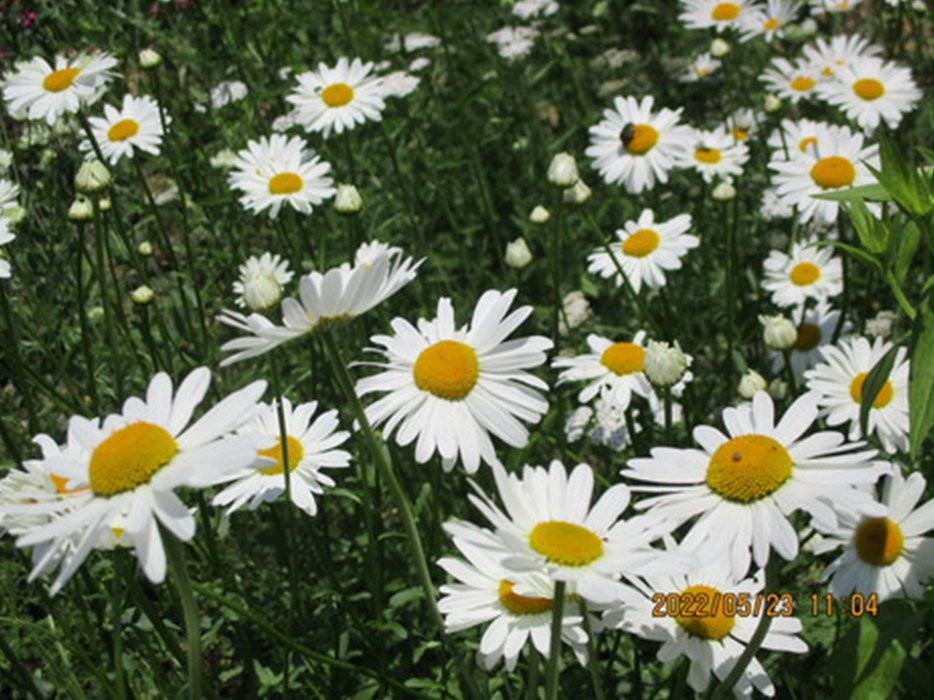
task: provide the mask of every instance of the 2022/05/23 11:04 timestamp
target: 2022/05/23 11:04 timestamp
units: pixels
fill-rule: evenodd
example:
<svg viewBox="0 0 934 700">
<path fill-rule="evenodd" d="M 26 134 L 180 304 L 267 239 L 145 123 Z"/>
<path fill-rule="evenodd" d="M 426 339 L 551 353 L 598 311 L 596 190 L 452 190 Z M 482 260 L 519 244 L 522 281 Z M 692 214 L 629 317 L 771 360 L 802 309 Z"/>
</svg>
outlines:
<svg viewBox="0 0 934 700">
<path fill-rule="evenodd" d="M 796 613 L 796 601 L 794 595 L 787 593 L 776 593 L 758 594 L 711 591 L 698 590 L 667 594 L 657 593 L 653 597 L 654 608 L 652 613 L 654 617 L 708 617 L 725 616 L 758 617 L 762 615 L 774 617 L 790 617 Z M 866 615 L 874 617 L 878 614 L 878 602 L 876 594 L 862 595 L 834 596 L 830 594 L 810 594 L 809 608 L 812 616 L 849 615 L 855 617 Z"/>
</svg>

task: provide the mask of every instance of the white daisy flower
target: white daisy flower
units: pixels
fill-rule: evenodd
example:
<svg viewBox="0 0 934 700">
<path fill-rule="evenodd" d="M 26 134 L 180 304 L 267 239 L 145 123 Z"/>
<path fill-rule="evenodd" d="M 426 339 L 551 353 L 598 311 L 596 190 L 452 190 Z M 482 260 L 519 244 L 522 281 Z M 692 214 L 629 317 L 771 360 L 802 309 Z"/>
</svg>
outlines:
<svg viewBox="0 0 934 700">
<path fill-rule="evenodd" d="M 531 52 L 539 35 L 539 30 L 534 27 L 526 26 L 513 27 L 506 26 L 486 36 L 487 41 L 496 45 L 500 57 L 511 62 L 525 57 Z"/>
<path fill-rule="evenodd" d="M 816 15 L 829 14 L 847 12 L 859 4 L 861 0 L 810 0 L 810 5 L 812 12 Z"/>
<path fill-rule="evenodd" d="M 882 501 L 889 509 L 884 517 L 858 519 L 844 514 L 838 528 L 824 533 L 824 537 L 814 550 L 819 555 L 842 547 L 844 552 L 822 572 L 822 581 L 830 580 L 829 591 L 835 597 L 848 595 L 854 592 L 867 596 L 877 594 L 879 602 L 896 598 L 923 599 L 925 585 L 934 575 L 934 538 L 921 536 L 934 529 L 934 499 L 918 507 L 918 503 L 924 494 L 926 482 L 921 473 L 912 473 L 906 480 L 897 468 L 885 481 Z"/>
<path fill-rule="evenodd" d="M 376 242 L 360 246 L 354 266 L 345 263 L 323 273 L 313 272 L 301 278 L 298 299 L 288 298 L 281 303 L 283 326 L 278 326 L 257 312 L 247 316 L 227 309 L 218 316 L 219 321 L 245 332 L 246 336 L 229 341 L 220 348 L 224 351 L 234 351 L 233 355 L 224 359 L 221 366 L 256 357 L 269 352 L 285 342 L 347 322 L 363 314 L 384 301 L 412 281 L 421 262 L 403 256 L 401 251 Z"/>
<path fill-rule="evenodd" d="M 75 551 L 63 565 L 50 592 L 58 592 L 101 539 L 102 533 L 119 520 L 132 541 L 135 552 L 149 581 L 161 583 L 166 573 L 166 561 L 159 529 L 160 524 L 180 540 L 188 542 L 195 532 L 194 516 L 174 492 L 180 486 L 202 488 L 221 481 L 226 473 L 250 465 L 267 439 L 245 435 L 233 436 L 229 433 L 251 417 L 267 384 L 261 380 L 233 393 L 189 426 L 194 411 L 207 393 L 211 373 L 203 367 L 191 372 L 175 391 L 167 374 L 159 373 L 151 380 L 145 401 L 136 397 L 126 400 L 121 414 L 111 414 L 102 421 L 75 416 L 70 420 L 66 450 L 41 460 L 48 473 L 64 478 L 70 511 L 21 535 L 16 541 L 19 547 L 50 543 L 52 553 L 65 539 L 76 538 Z M 46 513 L 57 504 L 34 504 L 35 513 Z M 42 560 L 34 568 L 30 580 L 47 568 Z"/>
<path fill-rule="evenodd" d="M 768 144 L 773 151 L 772 160 L 791 160 L 810 153 L 816 153 L 818 129 L 830 127 L 828 124 L 805 119 L 796 120 L 784 119 L 781 123 L 780 128 L 773 131 L 769 136 Z"/>
<path fill-rule="evenodd" d="M 646 96 L 640 103 L 633 97 L 616 97 L 613 109 L 604 110 L 604 120 L 590 128 L 591 144 L 586 151 L 587 156 L 594 159 L 593 165 L 608 184 L 623 184 L 629 193 L 638 193 L 655 186 L 656 181 L 663 184 L 668 181 L 668 173 L 675 165 L 675 159 L 682 150 L 689 147 L 690 131 L 685 127 L 679 126 L 680 110 L 663 109 L 653 113 L 654 97 Z"/>
<path fill-rule="evenodd" d="M 468 326 L 457 327 L 450 298 L 439 299 L 436 320 L 419 319 L 416 327 L 400 317 L 392 320 L 393 335 L 371 337 L 388 362 L 374 365 L 385 371 L 360 380 L 355 387 L 360 397 L 373 393 L 387 394 L 366 408 L 367 417 L 374 427 L 384 424 L 383 433 L 387 440 L 394 432 L 396 443 L 403 447 L 416 441 L 415 456 L 417 463 L 424 463 L 438 451 L 447 470 L 459 460 L 470 474 L 477 470 L 481 461 L 491 465 L 499 464 L 490 434 L 519 449 L 528 444 L 529 432 L 522 422 L 536 424 L 547 411 L 548 402 L 539 392 L 548 391 L 548 384 L 526 371 L 544 364 L 553 342 L 541 335 L 506 340 L 532 312 L 531 305 L 509 311 L 517 293 L 515 289 L 503 293 L 491 290 L 480 296 Z"/>
<path fill-rule="evenodd" d="M 756 615 L 755 599 L 764 593 L 764 577 L 744 578 L 731 573 L 728 561 L 724 559 L 704 564 L 681 576 L 649 576 L 638 585 L 644 596 L 637 602 L 605 614 L 605 624 L 662 644 L 657 656 L 660 663 L 669 663 L 685 656 L 690 663 L 687 680 L 693 690 L 700 694 L 707 690 L 712 674 L 721 681 L 727 677 L 745 650 L 766 611 L 762 605 Z M 762 649 L 800 653 L 807 651 L 807 644 L 796 636 L 803 630 L 800 620 L 790 616 L 790 609 L 782 609 L 772 620 L 761 645 Z M 752 698 L 754 689 L 770 697 L 774 696 L 775 688 L 761 663 L 753 657 L 733 688 L 734 696 L 741 698 Z M 678 610 L 664 609 L 665 614 L 659 615 L 656 600 L 659 595 L 665 596 L 666 605 L 677 604 Z M 682 605 L 700 614 L 678 615 Z M 738 615 L 730 601 L 736 601 L 742 610 Z M 728 598 L 725 611 L 724 597 Z"/>
<path fill-rule="evenodd" d="M 748 108 L 741 108 L 728 115 L 725 126 L 727 131 L 733 138 L 737 142 L 744 142 L 757 133 L 759 129 L 759 124 L 763 117 L 760 113 Z"/>
<path fill-rule="evenodd" d="M 619 520 L 630 501 L 630 492 L 624 484 L 612 485 L 592 507 L 594 480 L 592 469 L 586 464 L 576 465 L 569 477 L 561 461 L 554 460 L 548 468 L 525 465 L 521 475 L 509 474 L 498 464 L 492 468 L 505 513 L 474 482 L 470 500 L 494 526 L 505 566 L 515 572 L 544 571 L 554 580 L 566 582 L 569 594 L 578 595 L 591 604 L 603 605 L 638 599 L 638 594 L 630 585 L 635 576 L 681 573 L 690 565 L 686 557 L 666 556 L 649 545 L 670 530 L 664 522 L 651 517 L 641 516 L 628 520 Z M 468 529 L 463 536 L 467 541 L 474 541 Z M 476 542 L 482 546 L 489 538 Z"/>
<path fill-rule="evenodd" d="M 238 80 L 232 81 L 223 81 L 210 90 L 210 99 L 212 108 L 216 110 L 220 109 L 229 104 L 243 100 L 249 92 L 246 84 Z"/>
<path fill-rule="evenodd" d="M 681 259 L 690 250 L 699 246 L 700 242 L 696 236 L 686 233 L 693 227 L 690 214 L 682 214 L 663 222 L 656 222 L 654 211 L 645 208 L 637 221 L 629 221 L 624 224 L 624 228 L 616 231 L 620 247 L 611 251 L 618 265 L 613 262 L 605 248 L 597 248 L 588 257 L 588 272 L 608 279 L 613 277 L 618 287 L 625 284 L 619 273 L 619 267 L 623 270 L 634 290 L 638 293 L 644 282 L 649 288 L 656 289 L 666 285 L 665 271 L 678 270 L 682 267 Z"/>
<path fill-rule="evenodd" d="M 237 432 L 249 435 L 265 435 L 274 443 L 271 447 L 259 451 L 260 459 L 227 475 L 226 480 L 234 481 L 213 498 L 214 506 L 228 506 L 227 513 L 231 513 L 248 504 L 251 509 L 276 500 L 285 492 L 284 469 L 288 458 L 291 502 L 310 516 L 317 515 L 315 496 L 324 493 L 324 487 L 333 487 L 337 483 L 322 469 L 345 468 L 349 465 L 351 457 L 349 452 L 337 448 L 351 436 L 348 431 L 338 431 L 339 424 L 337 410 L 327 411 L 314 418 L 318 406 L 317 401 L 294 406 L 288 399 L 283 399 L 283 413 L 286 430 L 286 448 L 282 448 L 277 402 L 261 404 L 259 414 Z"/>
<path fill-rule="evenodd" d="M 773 303 L 783 308 L 802 306 L 810 299 L 822 302 L 843 292 L 843 276 L 842 263 L 829 246 L 818 246 L 814 240 L 806 240 L 792 245 L 790 254 L 777 250 L 772 250 L 764 264 L 764 278 L 761 286 L 771 294 Z"/>
<path fill-rule="evenodd" d="M 753 4 L 746 0 L 732 0 L 724 2 L 719 0 L 681 0 L 681 13 L 678 18 L 688 29 L 698 29 L 715 28 L 719 33 L 728 28 L 736 28 L 740 27 L 744 17 L 752 9 Z"/>
<path fill-rule="evenodd" d="M 703 53 L 695 58 L 687 65 L 679 76 L 680 81 L 686 83 L 691 83 L 700 81 L 718 70 L 723 63 L 719 60 L 712 57 L 710 53 Z"/>
<path fill-rule="evenodd" d="M 239 202 L 248 210 L 258 214 L 269 208 L 269 217 L 275 219 L 284 203 L 304 214 L 310 214 L 313 207 L 334 196 L 336 192 L 331 178 L 327 176 L 331 169 L 330 164 L 321 160 L 315 152 L 309 149 L 305 140 L 299 137 L 288 138 L 281 134 L 274 134 L 270 137 L 261 137 L 259 141 L 248 141 L 247 149 L 239 152 L 229 179 L 230 187 L 244 193 Z"/>
<path fill-rule="evenodd" d="M 789 218 L 794 215 L 794 208 L 783 198 L 778 195 L 774 188 L 769 188 L 764 191 L 760 211 L 765 221 L 772 221 L 776 219 Z"/>
<path fill-rule="evenodd" d="M 265 252 L 261 257 L 251 256 L 239 269 L 241 278 L 233 284 L 234 292 L 238 294 L 236 304 L 242 308 L 248 308 L 252 311 L 260 312 L 269 309 L 281 300 L 282 288 L 292 280 L 293 274 L 289 269 L 289 263 L 280 256 Z"/>
<path fill-rule="evenodd" d="M 828 431 L 802 437 L 818 417 L 818 394 L 811 392 L 797 399 L 776 425 L 772 400 L 763 390 L 754 395 L 751 403 L 723 410 L 723 420 L 730 437 L 710 426 L 695 427 L 693 437 L 702 449 L 654 448 L 650 458 L 630 459 L 623 473 L 624 478 L 652 484 L 633 489 L 656 494 L 637 502 L 637 508 L 651 509 L 652 514 L 668 519 L 673 528 L 697 518 L 681 544 L 686 551 L 703 551 L 729 558 L 734 577 L 746 576 L 752 557 L 758 567 L 766 567 L 772 548 L 788 561 L 798 554 L 798 538 L 789 518 L 794 511 L 803 510 L 824 526 L 836 527 L 837 513 L 856 511 L 874 516 L 882 514 L 878 505 L 863 489 L 890 468 L 884 463 L 871 461 L 876 451 L 861 449 L 862 443 L 846 444 L 842 434 Z"/>
<path fill-rule="evenodd" d="M 797 0 L 768 0 L 766 6 L 756 5 L 740 19 L 740 28 L 746 40 L 761 35 L 767 42 L 771 42 L 774 38 L 784 36 L 788 26 L 794 22 L 802 4 Z"/>
<path fill-rule="evenodd" d="M 812 196 L 829 191 L 871 184 L 876 181 L 866 166 L 879 167 L 877 145 L 865 146 L 863 135 L 846 127 L 818 125 L 814 136 L 816 143 L 800 156 L 786 162 L 783 155 L 770 159 L 769 168 L 774 171 L 773 184 L 777 191 L 789 204 L 797 206 L 801 220 L 806 223 L 812 219 L 824 224 L 832 224 L 836 221 L 840 205 L 835 201 L 816 199 Z M 870 204 L 871 209 L 878 209 L 875 205 Z"/>
<path fill-rule="evenodd" d="M 587 382 L 577 397 L 581 403 L 587 403 L 598 396 L 615 408 L 624 411 L 629 407 L 634 393 L 647 399 L 655 393 L 643 371 L 645 355 L 644 345 L 646 338 L 645 331 L 639 331 L 630 342 L 616 342 L 594 334 L 587 336 L 587 342 L 590 352 L 572 357 L 556 357 L 552 363 L 553 368 L 565 370 L 559 374 L 558 385 L 570 382 Z"/>
<path fill-rule="evenodd" d="M 692 148 L 680 153 L 676 161 L 679 166 L 686 168 L 692 168 L 701 174 L 704 180 L 709 184 L 717 177 L 728 180 L 743 173 L 743 166 L 749 158 L 748 146 L 737 139 L 721 125 L 713 130 L 692 130 L 691 135 Z"/>
<path fill-rule="evenodd" d="M 803 311 L 803 315 L 797 323 L 797 339 L 790 351 L 791 366 L 796 377 L 802 378 L 805 371 L 817 364 L 821 358 L 821 349 L 832 340 L 840 318 L 840 311 L 831 308 L 826 302 L 819 302 L 817 306 Z M 775 352 L 772 357 L 773 369 L 777 374 L 785 367 L 785 359 L 783 353 Z M 849 329 L 849 323 L 844 323 L 843 333 Z"/>
<path fill-rule="evenodd" d="M 819 393 L 821 406 L 829 426 L 837 426 L 849 422 L 849 432 L 851 439 L 863 438 L 859 418 L 863 384 L 870 371 L 894 345 L 878 337 L 871 345 L 867 338 L 857 337 L 842 340 L 835 346 L 828 345 L 820 349 L 824 362 L 805 373 L 809 389 Z M 898 349 L 891 373 L 869 412 L 867 428 L 870 434 L 876 434 L 887 452 L 907 451 L 909 426 L 908 399 L 908 386 L 910 367 L 906 349 L 902 347 Z"/>
<path fill-rule="evenodd" d="M 534 571 L 518 573 L 505 567 L 493 548 L 495 544 L 494 536 L 468 524 L 446 523 L 444 528 L 452 537 L 454 544 L 466 560 L 445 557 L 437 564 L 458 582 L 441 585 L 438 608 L 445 618 L 445 630 L 451 634 L 482 625 L 487 625 L 480 640 L 479 653 L 485 668 L 490 671 L 502 660 L 508 672 L 514 671 L 520 654 L 530 642 L 545 659 L 549 658 L 554 581 L 543 573 Z M 562 641 L 571 647 L 582 663 L 587 659 L 587 637 L 582 625 L 582 618 L 575 605 L 565 605 L 562 620 Z M 493 546 L 483 547 L 475 542 L 486 538 Z"/>
<path fill-rule="evenodd" d="M 101 95 L 101 89 L 116 75 L 111 69 L 118 63 L 114 57 L 106 53 L 80 54 L 70 59 L 60 56 L 55 57 L 54 66 L 39 56 L 16 65 L 12 74 L 5 81 L 3 92 L 10 113 L 24 112 L 29 119 L 43 119 L 50 127 L 60 117 L 68 113 L 74 113 Z"/>
<path fill-rule="evenodd" d="M 352 63 L 345 57 L 341 57 L 333 68 L 319 62 L 317 70 L 298 74 L 297 79 L 299 84 L 295 91 L 286 98 L 295 108 L 296 118 L 308 131 L 321 132 L 326 139 L 333 131 L 340 134 L 368 121 L 380 121 L 382 112 L 385 106 L 382 79 L 372 73 L 373 65 L 354 58 Z"/>
<path fill-rule="evenodd" d="M 825 80 L 834 77 L 837 71 L 863 58 L 880 56 L 883 50 L 864 38 L 857 35 L 845 35 L 841 34 L 830 38 L 818 38 L 815 43 L 805 46 L 803 50 L 803 62 L 817 70 Z"/>
<path fill-rule="evenodd" d="M 6 219 L 0 218 L 0 247 L 14 240 L 15 236 L 9 229 L 9 225 Z M 0 279 L 10 278 L 11 274 L 11 266 L 9 262 L 1 257 L 0 258 Z"/>
<path fill-rule="evenodd" d="M 767 85 L 767 89 L 784 99 L 789 100 L 792 104 L 796 104 L 803 99 L 815 98 L 818 94 L 816 89 L 821 78 L 820 71 L 811 65 L 793 63 L 783 58 L 775 58 L 759 79 Z"/>
<path fill-rule="evenodd" d="M 881 59 L 871 57 L 854 60 L 836 72 L 833 79 L 819 86 L 820 95 L 829 103 L 840 108 L 849 119 L 856 121 L 863 130 L 871 133 L 882 121 L 891 129 L 897 128 L 904 114 L 913 111 L 922 95 L 909 69 Z"/>
<path fill-rule="evenodd" d="M 111 164 L 115 164 L 124 156 L 132 158 L 136 149 L 155 155 L 159 155 L 163 132 L 158 104 L 149 96 L 137 97 L 127 94 L 124 98 L 122 106 L 119 110 L 110 105 L 104 105 L 104 117 L 90 117 L 89 119 L 94 137 L 103 155 Z M 90 141 L 86 140 L 80 144 L 80 149 L 85 152 L 93 152 L 93 147 Z"/>
<path fill-rule="evenodd" d="M 412 93 L 418 86 L 421 81 L 419 77 L 410 74 L 405 71 L 399 70 L 383 76 L 383 88 L 385 97 L 404 97 Z"/>
<path fill-rule="evenodd" d="M 512 6 L 512 13 L 525 21 L 539 16 L 543 17 L 553 15 L 559 10 L 559 4 L 554 0 L 519 0 Z"/>
</svg>

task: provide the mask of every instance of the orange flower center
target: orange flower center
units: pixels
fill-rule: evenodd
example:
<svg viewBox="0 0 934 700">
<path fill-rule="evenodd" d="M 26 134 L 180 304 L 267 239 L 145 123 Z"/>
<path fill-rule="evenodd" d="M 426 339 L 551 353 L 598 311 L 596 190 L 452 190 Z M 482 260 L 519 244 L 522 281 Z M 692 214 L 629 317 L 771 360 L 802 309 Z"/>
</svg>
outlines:
<svg viewBox="0 0 934 700">
<path fill-rule="evenodd" d="M 267 475 L 284 474 L 284 461 L 287 455 L 290 473 L 294 471 L 303 458 L 304 450 L 300 441 L 291 436 L 287 436 L 286 441 L 286 450 L 282 449 L 281 437 L 278 439 L 276 445 L 270 448 L 259 451 L 258 455 L 275 460 L 276 464 L 268 468 L 260 469 L 260 473 Z"/>
<path fill-rule="evenodd" d="M 416 386 L 440 398 L 452 401 L 460 400 L 466 397 L 477 383 L 479 376 L 479 366 L 476 351 L 470 346 L 460 342 L 451 340 L 446 340 L 435 343 L 422 351 L 416 361 L 413 371 Z"/>
<path fill-rule="evenodd" d="M 601 363 L 616 375 L 622 376 L 642 371 L 644 363 L 644 349 L 637 344 L 625 342 L 621 342 L 608 347 L 601 355 Z"/>
<path fill-rule="evenodd" d="M 639 229 L 625 240 L 622 245 L 623 254 L 627 256 L 641 258 L 648 255 L 658 248 L 660 240 L 659 235 L 654 231 L 650 229 Z"/>
<path fill-rule="evenodd" d="M 820 268 L 813 264 L 808 262 L 802 262 L 795 265 L 790 274 L 790 278 L 793 283 L 798 286 L 808 286 L 816 282 L 821 276 Z"/>
<path fill-rule="evenodd" d="M 545 613 L 551 610 L 553 601 L 548 598 L 525 596 L 520 595 L 513 592 L 514 583 L 503 578 L 499 585 L 499 601 L 509 612 L 517 616 L 530 615 Z"/>
<path fill-rule="evenodd" d="M 113 142 L 122 142 L 136 135 L 139 130 L 139 123 L 132 119 L 124 119 L 111 126 L 108 132 L 108 139 Z"/>
<path fill-rule="evenodd" d="M 889 404 L 893 398 L 894 390 L 890 381 L 887 381 L 877 395 L 873 403 L 874 408 L 882 408 Z M 862 400 L 862 388 L 868 374 L 868 372 L 864 372 L 859 374 L 852 380 L 850 390 L 851 397 L 857 404 L 861 404 Z"/>
<path fill-rule="evenodd" d="M 868 563 L 878 567 L 884 567 L 892 564 L 900 557 L 904 542 L 904 538 L 900 527 L 888 518 L 881 517 L 863 521 L 858 527 L 855 534 L 855 547 L 859 558 Z"/>
<path fill-rule="evenodd" d="M 303 186 L 303 180 L 297 173 L 285 172 L 274 175 L 269 181 L 269 193 L 273 195 L 285 195 L 294 193 L 300 191 Z"/>
<path fill-rule="evenodd" d="M 726 2 L 728 3 L 720 3 L 714 7 L 711 13 L 711 18 L 716 21 L 729 21 L 734 19 L 740 14 L 740 8 L 737 4 Z"/>
<path fill-rule="evenodd" d="M 863 100 L 872 101 L 877 99 L 883 96 L 885 92 L 885 88 L 881 82 L 872 78 L 864 78 L 856 81 L 853 85 L 853 90 L 855 94 Z"/>
<path fill-rule="evenodd" d="M 815 184 L 824 189 L 837 189 L 851 185 L 855 179 L 856 175 L 855 168 L 849 160 L 840 156 L 831 156 L 818 160 L 811 169 L 810 175 Z"/>
<path fill-rule="evenodd" d="M 69 67 L 63 69 L 57 70 L 46 76 L 43 81 L 43 87 L 47 92 L 57 93 L 61 92 L 69 88 L 80 72 L 80 69 L 73 67 Z"/>
<path fill-rule="evenodd" d="M 350 86 L 344 83 L 335 83 L 324 88 L 321 95 L 323 100 L 328 107 L 334 108 L 346 105 L 352 101 L 354 97 L 354 89 Z"/>
<path fill-rule="evenodd" d="M 627 132 L 623 142 L 624 146 L 629 153 L 633 155 L 643 155 L 652 149 L 656 144 L 660 135 L 657 130 L 648 124 L 636 124 Z"/>
</svg>

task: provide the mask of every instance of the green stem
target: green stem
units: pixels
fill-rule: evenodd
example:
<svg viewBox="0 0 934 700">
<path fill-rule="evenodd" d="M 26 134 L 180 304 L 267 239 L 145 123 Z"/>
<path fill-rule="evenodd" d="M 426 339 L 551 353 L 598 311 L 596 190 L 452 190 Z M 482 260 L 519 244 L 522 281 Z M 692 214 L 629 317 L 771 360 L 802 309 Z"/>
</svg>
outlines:
<svg viewBox="0 0 934 700">
<path fill-rule="evenodd" d="M 126 685 L 124 667 L 122 629 L 123 605 L 123 586 L 124 568 L 121 561 L 122 552 L 117 549 L 113 553 L 112 607 L 113 659 L 115 671 L 116 696 L 120 700 L 126 700 Z"/>
<path fill-rule="evenodd" d="M 529 668 L 527 688 L 526 689 L 526 696 L 527 700 L 538 700 L 539 677 L 540 665 L 540 655 L 536 647 L 533 642 L 530 646 L 530 651 L 528 663 Z"/>
<path fill-rule="evenodd" d="M 78 300 L 79 323 L 81 335 L 82 346 L 86 364 L 88 391 L 94 405 L 96 413 L 100 414 L 102 410 L 99 396 L 97 392 L 95 378 L 95 367 L 91 345 L 90 332 L 86 307 L 87 303 L 84 282 L 83 270 L 84 266 L 83 259 L 85 252 L 85 228 L 84 224 L 78 224 L 76 228 L 78 233 L 78 249 L 77 254 L 76 277 Z"/>
<path fill-rule="evenodd" d="M 587 607 L 583 599 L 579 599 L 579 610 L 582 617 L 584 630 L 588 637 L 588 667 L 596 700 L 605 700 L 606 696 L 604 690 L 599 657 L 599 650 L 596 638 L 592 631 L 588 614 Z"/>
<path fill-rule="evenodd" d="M 183 550 L 174 535 L 160 526 L 161 534 L 170 567 L 182 607 L 186 632 L 188 673 L 188 700 L 201 700 L 203 693 L 203 679 L 200 622 Z"/>
<path fill-rule="evenodd" d="M 40 692 L 27 668 L 19 659 L 14 651 L 7 642 L 7 634 L 0 634 L 0 650 L 6 658 L 10 666 L 12 675 L 17 678 L 27 694 L 37 700 L 42 700 L 45 696 Z"/>
<path fill-rule="evenodd" d="M 730 672 L 712 695 L 711 700 L 727 700 L 734 686 L 753 659 L 765 638 L 771 623 L 771 616 L 763 614 L 752 637 L 743 652 Z"/>
<path fill-rule="evenodd" d="M 550 648 L 546 677 L 546 700 L 557 700 L 559 691 L 559 678 L 561 667 L 561 644 L 566 583 L 558 580 L 555 584 L 552 612 Z"/>
<path fill-rule="evenodd" d="M 108 347 L 108 356 L 118 396 L 124 396 L 123 381 L 124 377 L 117 350 L 118 346 L 115 339 L 111 316 L 109 295 L 107 291 L 106 276 L 105 246 L 103 225 L 97 198 L 92 198 L 94 221 L 96 261 L 96 274 L 100 292 L 106 338 Z M 118 299 L 116 303 L 120 304 L 119 295 L 119 290 L 117 290 Z"/>
</svg>

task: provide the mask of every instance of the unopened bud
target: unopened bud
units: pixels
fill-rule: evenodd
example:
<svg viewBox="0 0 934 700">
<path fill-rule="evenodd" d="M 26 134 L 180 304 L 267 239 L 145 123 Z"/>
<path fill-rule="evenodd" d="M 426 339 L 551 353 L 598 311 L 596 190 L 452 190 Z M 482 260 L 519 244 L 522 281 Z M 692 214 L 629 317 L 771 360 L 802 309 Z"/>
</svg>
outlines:
<svg viewBox="0 0 934 700">
<path fill-rule="evenodd" d="M 760 374 L 755 371 L 750 369 L 743 376 L 738 387 L 738 393 L 740 397 L 746 400 L 751 400 L 758 391 L 765 391 L 768 386 L 767 382 Z"/>
<path fill-rule="evenodd" d="M 142 68 L 147 69 L 151 69 L 160 65 L 162 61 L 161 55 L 151 48 L 146 48 L 139 52 L 139 61 Z"/>
<path fill-rule="evenodd" d="M 765 96 L 764 103 L 764 108 L 766 112 L 773 113 L 777 111 L 782 108 L 782 103 L 780 99 L 774 95 L 770 94 Z"/>
<path fill-rule="evenodd" d="M 544 206 L 538 205 L 532 211 L 528 219 L 533 223 L 538 224 L 545 224 L 550 218 L 550 213 Z"/>
<path fill-rule="evenodd" d="M 578 180 L 575 185 L 564 190 L 563 195 L 563 200 L 565 204 L 574 205 L 582 205 L 591 199 L 593 193 L 583 180 Z"/>
<path fill-rule="evenodd" d="M 82 163 L 75 178 L 75 185 L 79 192 L 88 193 L 93 193 L 100 192 L 108 188 L 112 182 L 112 175 L 105 165 L 100 160 L 92 160 Z"/>
<path fill-rule="evenodd" d="M 647 379 L 653 384 L 660 387 L 669 387 L 678 383 L 684 375 L 688 367 L 690 358 L 683 352 L 676 341 L 673 346 L 667 343 L 650 340 L 647 344 L 644 356 L 643 371 Z"/>
<path fill-rule="evenodd" d="M 718 201 L 728 201 L 734 199 L 737 194 L 736 188 L 731 183 L 725 182 L 721 182 L 715 187 L 711 193 L 712 198 Z"/>
<path fill-rule="evenodd" d="M 717 38 L 711 43 L 710 50 L 711 55 L 718 58 L 724 56 L 730 52 L 731 48 L 730 44 L 721 38 Z"/>
<path fill-rule="evenodd" d="M 142 241 L 138 246 L 138 253 L 144 257 L 148 257 L 153 255 L 153 248 L 152 244 L 148 241 Z"/>
<path fill-rule="evenodd" d="M 521 237 L 507 244 L 505 255 L 505 263 L 509 266 L 518 269 L 523 268 L 529 264 L 533 257 L 525 239 Z"/>
<path fill-rule="evenodd" d="M 558 153 L 552 160 L 549 166 L 547 176 L 549 182 L 558 187 L 565 188 L 569 188 L 573 186 L 579 181 L 580 177 L 575 158 L 570 153 Z"/>
<path fill-rule="evenodd" d="M 131 292 L 131 298 L 133 302 L 139 305 L 148 305 L 153 301 L 155 296 L 153 290 L 149 287 L 144 285 L 137 288 Z"/>
<path fill-rule="evenodd" d="M 338 184 L 334 205 L 335 210 L 342 214 L 353 214 L 359 212 L 363 205 L 363 200 L 358 190 L 354 185 L 344 184 Z"/>
<path fill-rule="evenodd" d="M 98 202 L 98 206 L 100 211 L 107 211 L 111 210 L 112 206 L 112 202 L 111 202 L 110 198 L 104 197 L 106 198 L 101 198 Z"/>
<path fill-rule="evenodd" d="M 786 350 L 792 348 L 796 344 L 798 335 L 797 329 L 793 323 L 787 318 L 781 315 L 772 316 L 760 315 L 759 320 L 763 327 L 763 335 L 766 346 L 774 350 Z"/>
<path fill-rule="evenodd" d="M 71 205 L 67 213 L 68 219 L 75 222 L 84 222 L 93 219 L 93 207 L 91 201 L 80 195 Z"/>
</svg>

